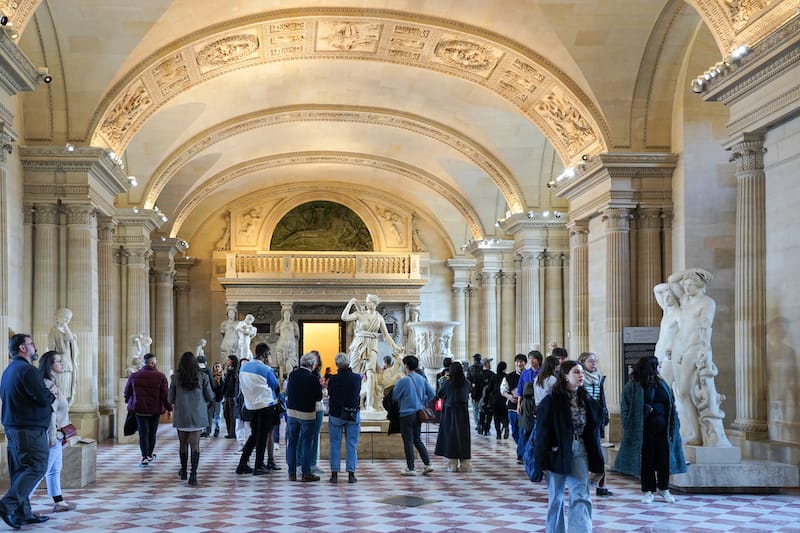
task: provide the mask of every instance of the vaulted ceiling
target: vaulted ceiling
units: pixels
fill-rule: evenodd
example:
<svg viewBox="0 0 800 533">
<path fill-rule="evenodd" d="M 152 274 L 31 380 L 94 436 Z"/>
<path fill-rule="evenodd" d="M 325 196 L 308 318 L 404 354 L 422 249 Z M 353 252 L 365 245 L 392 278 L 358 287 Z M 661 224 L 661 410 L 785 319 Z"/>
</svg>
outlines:
<svg viewBox="0 0 800 533">
<path fill-rule="evenodd" d="M 296 0 L 89 0 L 0 0 L 0 6 L 20 31 L 20 46 L 32 62 L 47 66 L 55 81 L 24 97 L 24 144 L 67 144 L 102 146 L 122 155 L 127 171 L 139 184 L 117 200 L 120 206 L 159 207 L 169 218 L 167 233 L 190 240 L 210 214 L 248 195 L 296 187 L 305 191 L 341 187 L 397 198 L 441 229 L 455 247 L 466 239 L 492 234 L 495 219 L 507 212 L 567 208 L 544 184 L 583 156 L 613 150 L 670 151 L 670 108 L 679 82 L 687 48 L 699 32 L 715 42 L 721 55 L 744 38 L 757 39 L 750 18 L 788 16 L 782 2 L 759 1 L 735 9 L 723 1 L 627 0 L 544 1 L 540 0 Z"/>
</svg>

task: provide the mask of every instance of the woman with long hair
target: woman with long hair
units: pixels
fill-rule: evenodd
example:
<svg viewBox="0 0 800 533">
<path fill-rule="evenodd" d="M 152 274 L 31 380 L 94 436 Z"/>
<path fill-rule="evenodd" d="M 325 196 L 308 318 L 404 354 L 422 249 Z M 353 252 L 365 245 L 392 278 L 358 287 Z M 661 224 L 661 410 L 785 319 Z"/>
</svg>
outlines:
<svg viewBox="0 0 800 533">
<path fill-rule="evenodd" d="M 207 403 L 214 400 L 214 396 L 207 373 L 201 371 L 196 358 L 192 352 L 186 352 L 182 355 L 177 369 L 171 378 L 168 395 L 168 402 L 174 405 L 173 427 L 177 430 L 179 441 L 179 451 L 180 465 L 179 476 L 181 480 L 187 480 L 187 462 L 191 448 L 191 471 L 188 477 L 188 484 L 193 486 L 197 485 L 197 471 L 200 454 L 199 444 L 201 431 L 208 425 Z"/>
<path fill-rule="evenodd" d="M 71 511 L 77 507 L 73 504 L 63 500 L 60 480 L 63 461 L 62 438 L 61 428 L 69 424 L 69 408 L 67 399 L 57 387 L 55 377 L 63 372 L 63 355 L 56 351 L 48 351 L 42 355 L 39 361 L 39 370 L 47 388 L 54 396 L 50 426 L 47 433 L 49 444 L 48 462 L 44 478 L 46 482 L 48 495 L 53 498 L 55 512 Z M 31 493 L 31 497 L 38 487 L 41 480 L 39 480 Z"/>
<path fill-rule="evenodd" d="M 454 361 L 449 368 L 449 377 L 444 379 L 439 389 L 438 396 L 443 399 L 443 407 L 434 454 L 448 458 L 448 471 L 455 472 L 472 472 L 470 425 L 468 409 L 469 401 L 470 384 L 466 379 L 461 363 Z"/>
<path fill-rule="evenodd" d="M 614 465 L 614 470 L 640 477 L 643 495 L 642 503 L 648 504 L 653 502 L 656 493 L 668 503 L 675 503 L 675 498 L 669 492 L 669 475 L 687 471 L 683 453 L 679 422 L 672 389 L 659 375 L 659 359 L 654 356 L 643 356 L 634 366 L 630 379 L 623 388 L 620 407 L 623 432 L 623 438 Z"/>
<path fill-rule="evenodd" d="M 546 357 L 541 369 L 534 382 L 534 396 L 537 407 L 541 401 L 549 394 L 551 389 L 557 381 L 556 375 L 559 369 L 560 362 L 558 356 L 550 356 Z"/>
<path fill-rule="evenodd" d="M 599 404 L 591 397 L 583 386 L 584 370 L 578 361 L 568 360 L 561 364 L 557 379 L 550 393 L 537 406 L 537 415 L 534 442 L 534 453 L 535 467 L 532 481 L 541 481 L 544 471 L 549 471 L 548 484 L 549 496 L 546 529 L 547 533 L 557 533 L 569 531 L 592 531 L 592 505 L 589 491 L 590 471 L 595 480 L 604 473 L 604 464 L 599 429 L 602 422 L 602 411 Z M 564 491 L 566 485 L 569 490 L 568 516 L 564 511 Z"/>
</svg>

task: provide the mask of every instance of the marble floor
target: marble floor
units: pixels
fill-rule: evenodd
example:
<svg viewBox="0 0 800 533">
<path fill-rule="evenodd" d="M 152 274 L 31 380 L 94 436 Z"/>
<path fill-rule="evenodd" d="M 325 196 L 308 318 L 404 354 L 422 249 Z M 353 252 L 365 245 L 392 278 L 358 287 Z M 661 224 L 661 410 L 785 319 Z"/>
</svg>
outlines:
<svg viewBox="0 0 800 533">
<path fill-rule="evenodd" d="M 23 529 L 42 531 L 168 531 L 191 532 L 219 531 L 328 532 L 365 531 L 383 532 L 402 531 L 427 532 L 456 531 L 544 531 L 547 495 L 545 486 L 528 482 L 512 450 L 513 441 L 473 435 L 474 473 L 446 473 L 446 459 L 433 457 L 435 472 L 428 476 L 401 477 L 402 460 L 361 460 L 357 470 L 359 483 L 328 484 L 326 475 L 319 483 L 288 482 L 285 469 L 267 476 L 235 475 L 238 457 L 236 440 L 219 438 L 203 439 L 198 486 L 193 488 L 177 479 L 177 439 L 170 425 L 161 424 L 156 452 L 159 458 L 147 468 L 140 468 L 138 446 L 103 443 L 98 447 L 97 482 L 84 488 L 64 491 L 66 499 L 79 505 L 74 512 L 52 513 L 52 504 L 43 489 L 33 499 L 34 512 L 49 513 L 52 520 L 40 526 L 27 526 Z M 641 504 L 638 483 L 634 478 L 611 474 L 607 485 L 615 494 L 608 498 L 594 498 L 594 532 L 800 532 L 800 492 L 791 491 L 777 495 L 677 495 L 677 504 Z M 427 435 L 432 450 L 436 434 Z M 276 455 L 283 465 L 284 447 Z M 326 460 L 320 464 L 328 471 Z"/>
</svg>

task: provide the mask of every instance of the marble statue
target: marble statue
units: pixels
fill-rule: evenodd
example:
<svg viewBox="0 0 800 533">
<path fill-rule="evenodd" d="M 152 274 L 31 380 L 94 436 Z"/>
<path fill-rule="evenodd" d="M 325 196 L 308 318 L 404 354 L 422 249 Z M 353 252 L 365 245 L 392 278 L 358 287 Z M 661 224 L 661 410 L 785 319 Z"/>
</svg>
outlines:
<svg viewBox="0 0 800 533">
<path fill-rule="evenodd" d="M 151 337 L 146 333 L 143 330 L 139 335 L 140 340 L 141 344 L 141 351 L 142 359 L 146 354 L 150 353 L 150 348 L 153 341 Z"/>
<path fill-rule="evenodd" d="M 415 334 L 412 325 L 413 324 L 419 321 L 419 311 L 418 306 L 414 305 L 410 306 L 409 315 L 409 320 L 404 325 L 404 336 L 405 353 L 408 355 L 416 355 L 417 351 L 416 345 Z"/>
<path fill-rule="evenodd" d="M 49 332 L 48 339 L 49 349 L 62 353 L 62 363 L 63 371 L 55 376 L 55 381 L 58 388 L 64 395 L 71 407 L 75 398 L 79 360 L 79 351 L 76 336 L 69 327 L 69 323 L 72 317 L 72 311 L 66 307 L 57 311 L 54 325 Z"/>
<path fill-rule="evenodd" d="M 247 314 L 244 320 L 238 322 L 236 328 L 238 352 L 237 355 L 240 360 L 245 359 L 251 360 L 253 356 L 251 348 L 251 341 L 258 333 L 257 328 L 253 324 L 256 318 L 251 314 Z"/>
<path fill-rule="evenodd" d="M 382 411 L 382 397 L 379 393 L 378 369 L 378 335 L 382 333 L 385 341 L 389 343 L 395 353 L 401 354 L 405 351 L 394 342 L 386 327 L 384 319 L 376 309 L 381 300 L 377 296 L 368 294 L 363 308 L 359 307 L 354 297 L 347 304 L 341 315 L 341 320 L 348 322 L 355 322 L 355 331 L 349 349 L 350 365 L 353 371 L 360 374 L 364 377 L 362 384 L 362 395 L 365 396 L 364 409 L 368 411 Z"/>
<path fill-rule="evenodd" d="M 658 305 L 662 308 L 663 314 L 660 324 L 659 336 L 655 348 L 655 355 L 658 359 L 661 366 L 661 376 L 668 383 L 672 385 L 674 378 L 672 367 L 672 348 L 678 330 L 680 314 L 680 309 L 677 298 L 671 289 L 669 283 L 662 283 L 655 286 L 653 290 Z"/>
<path fill-rule="evenodd" d="M 232 305 L 228 305 L 226 312 L 227 318 L 220 323 L 220 332 L 223 337 L 220 347 L 220 358 L 223 359 L 229 355 L 238 355 L 237 344 L 238 338 L 236 328 L 239 322 L 236 318 L 237 313 L 236 306 Z"/>
<path fill-rule="evenodd" d="M 205 352 L 204 349 L 207 343 L 206 339 L 202 338 L 201 338 L 195 350 L 195 356 L 197 357 L 202 356 L 200 355 L 205 356 Z"/>
<path fill-rule="evenodd" d="M 129 366 L 126 369 L 126 377 L 130 377 L 130 375 L 138 371 L 141 367 L 141 358 L 137 355 L 131 355 Z"/>
<path fill-rule="evenodd" d="M 706 295 L 706 285 L 713 279 L 710 273 L 697 267 L 671 274 L 668 280 L 669 286 L 679 303 L 677 330 L 673 338 L 671 352 L 672 381 L 681 427 L 681 436 L 684 444 L 717 447 L 731 447 L 723 427 L 724 412 L 719 407 L 725 396 L 717 392 L 714 379 L 719 372 L 712 358 L 711 335 L 716 305 L 713 299 Z"/>
<path fill-rule="evenodd" d="M 292 320 L 292 310 L 291 305 L 284 305 L 282 308 L 282 318 L 276 323 L 275 328 L 278 338 L 274 348 L 277 358 L 280 375 L 287 376 L 298 364 L 298 350 L 299 328 L 298 324 Z"/>
<path fill-rule="evenodd" d="M 400 357 L 393 357 L 388 355 L 383 358 L 384 363 L 381 378 L 381 385 L 384 390 L 395 385 L 404 375 L 402 362 Z"/>
</svg>

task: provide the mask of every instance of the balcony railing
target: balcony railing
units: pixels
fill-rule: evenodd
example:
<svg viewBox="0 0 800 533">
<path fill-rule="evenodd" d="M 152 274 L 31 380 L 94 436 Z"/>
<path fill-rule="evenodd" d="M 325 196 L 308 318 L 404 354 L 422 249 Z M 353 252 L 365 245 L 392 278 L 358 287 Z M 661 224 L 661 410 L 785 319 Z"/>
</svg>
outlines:
<svg viewBox="0 0 800 533">
<path fill-rule="evenodd" d="M 393 254 L 368 252 L 352 253 L 322 252 L 275 252 L 263 254 L 226 253 L 226 278 L 233 279 L 382 279 L 392 280 L 427 278 L 427 264 L 422 269 L 420 264 L 427 261 L 428 254 L 411 253 L 407 254 Z"/>
</svg>

